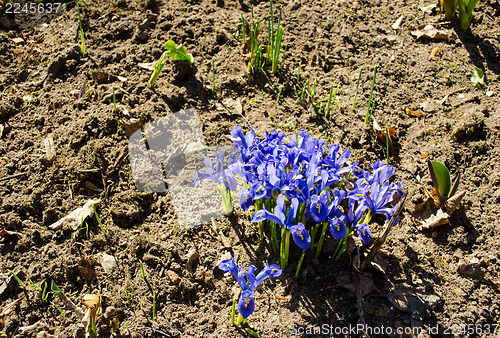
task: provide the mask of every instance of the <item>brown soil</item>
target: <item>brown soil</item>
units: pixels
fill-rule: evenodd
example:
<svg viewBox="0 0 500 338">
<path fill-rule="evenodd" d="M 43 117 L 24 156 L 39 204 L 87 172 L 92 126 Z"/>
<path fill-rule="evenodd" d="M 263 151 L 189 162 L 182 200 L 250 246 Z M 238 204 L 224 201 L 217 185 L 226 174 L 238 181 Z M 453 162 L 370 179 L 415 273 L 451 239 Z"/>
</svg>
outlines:
<svg viewBox="0 0 500 338">
<path fill-rule="evenodd" d="M 16 15 L 17 27 L 9 27 L 9 20 L 2 20 L 0 35 L 0 131 L 0 179 L 23 173 L 16 177 L 0 181 L 0 229 L 20 233 L 0 237 L 0 307 L 22 297 L 20 304 L 9 315 L 0 315 L 0 337 L 81 337 L 85 334 L 77 317 L 51 292 L 46 303 L 11 277 L 10 269 L 24 282 L 54 282 L 80 306 L 84 294 L 101 293 L 104 313 L 97 324 L 98 336 L 151 337 L 228 337 L 249 335 L 229 322 L 232 300 L 239 287 L 215 267 L 218 260 L 228 250 L 244 267 L 254 263 L 260 270 L 265 260 L 276 264 L 279 260 L 267 241 L 259 243 L 257 227 L 238 206 L 233 217 L 215 220 L 232 245 L 231 251 L 224 248 L 207 223 L 187 231 L 179 226 L 169 193 L 142 193 L 135 188 L 128 158 L 127 136 L 121 126 L 134 118 L 145 123 L 190 107 L 196 108 L 208 145 L 232 144 L 226 137 L 238 123 L 247 132 L 251 123 L 260 137 L 275 127 L 289 134 L 302 128 L 351 149 L 364 167 L 385 156 L 385 147 L 363 123 L 375 64 L 378 68 L 374 93 L 376 105 L 373 115 L 380 126 L 395 128 L 395 152 L 389 159 L 409 195 L 399 223 L 392 231 L 378 258 L 386 273 L 371 268 L 361 277 L 352 267 L 347 256 L 333 267 L 327 252 L 317 260 L 306 255 L 302 276 L 296 281 L 291 272 L 265 282 L 256 299 L 256 310 L 248 323 L 264 337 L 292 336 L 296 328 L 330 326 L 336 328 L 365 323 L 371 327 L 423 327 L 426 332 L 439 326 L 439 334 L 454 333 L 458 336 L 485 336 L 487 325 L 498 324 L 500 318 L 498 212 L 500 176 L 499 144 L 500 112 L 500 3 L 496 0 L 479 1 L 469 32 L 462 32 L 456 21 L 447 22 L 435 11 L 427 15 L 420 8 L 430 2 L 295 0 L 274 3 L 283 8 L 284 43 L 289 47 L 277 73 L 248 74 L 236 32 L 241 32 L 241 12 L 249 21 L 252 4 L 256 18 L 264 20 L 269 12 L 269 1 L 248 0 L 88 1 L 81 11 L 87 54 L 80 54 L 77 6 L 61 7 L 57 16 Z M 424 199 L 424 187 L 430 188 L 425 154 L 449 167 L 452 174 L 461 173 L 461 190 L 467 191 L 460 208 L 452 215 L 449 224 L 423 233 L 412 222 L 411 213 Z M 147 85 L 151 72 L 138 65 L 157 61 L 168 38 L 183 44 L 194 57 L 194 67 L 187 71 L 169 60 L 152 90 Z M 317 81 L 317 97 L 327 97 L 331 84 L 339 85 L 338 102 L 330 120 L 319 116 L 295 98 L 294 85 L 300 92 L 306 80 Z M 107 235 L 103 235 L 95 218 L 88 219 L 89 230 L 51 230 L 49 226 L 90 199 L 102 199 L 97 209 Z M 410 32 L 428 23 L 450 34 L 450 40 L 416 39 Z M 102 251 L 117 258 L 118 268 L 107 274 L 94 258 Z M 485 85 L 474 89 L 469 77 L 476 66 L 484 71 Z M 405 303 L 400 287 L 409 287 L 411 308 L 404 312 L 395 299 Z M 200 255 L 190 271 L 186 268 L 187 254 L 194 247 Z M 84 80 L 95 91 L 80 101 L 77 94 Z M 359 68 L 363 66 L 355 112 L 351 111 Z M 55 157 L 45 152 L 45 138 L 54 139 Z M 212 94 L 212 59 L 215 63 L 216 94 Z M 438 46 L 442 54 L 434 61 L 427 56 Z M 424 117 L 410 116 L 403 107 L 422 112 Z M 121 109 L 113 111 L 112 86 Z M 463 270 L 456 269 L 476 258 L 478 263 Z M 64 320 L 51 302 L 60 305 L 67 316 Z M 404 14 L 399 30 L 391 25 Z M 144 266 L 147 282 L 141 276 L 140 260 Z M 469 323 L 474 330 L 459 332 Z M 156 319 L 152 320 L 154 292 Z M 300 84 L 296 77 L 301 63 Z M 359 336 L 351 332 L 337 336 Z M 367 332 L 371 337 L 386 335 Z M 299 253 L 292 250 L 292 261 Z"/>
</svg>

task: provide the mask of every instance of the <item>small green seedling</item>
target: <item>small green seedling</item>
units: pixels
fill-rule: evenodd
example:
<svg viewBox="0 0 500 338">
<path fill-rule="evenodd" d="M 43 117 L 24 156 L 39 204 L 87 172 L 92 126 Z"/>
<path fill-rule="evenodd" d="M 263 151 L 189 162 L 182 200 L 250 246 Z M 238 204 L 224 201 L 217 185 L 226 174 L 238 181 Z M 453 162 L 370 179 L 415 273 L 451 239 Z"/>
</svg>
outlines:
<svg viewBox="0 0 500 338">
<path fill-rule="evenodd" d="M 101 222 L 96 210 L 95 206 L 93 204 L 92 207 L 93 209 L 97 220 L 102 233 L 106 238 L 106 234 L 102 223 Z"/>
<path fill-rule="evenodd" d="M 142 277 L 145 281 L 146 277 L 146 276 L 143 263 L 142 260 L 139 260 L 140 264 L 140 266 Z"/>
<path fill-rule="evenodd" d="M 252 20 L 252 27 L 250 30 L 249 46 L 250 48 L 250 59 L 248 63 L 247 68 L 248 72 L 259 73 L 262 69 L 265 63 L 265 60 L 263 60 L 263 47 L 259 44 L 258 40 L 258 36 L 260 32 L 260 21 L 256 22 L 254 18 L 253 5 L 251 10 Z M 243 27 L 244 32 L 246 27 L 245 21 L 242 15 Z M 247 40 L 244 40 L 245 45 Z"/>
<path fill-rule="evenodd" d="M 64 311 L 59 307 L 59 306 L 52 302 L 51 303 L 60 313 L 64 321 L 66 318 Z"/>
<path fill-rule="evenodd" d="M 475 88 L 481 88 L 484 84 L 484 72 L 480 68 L 476 67 L 471 76 L 470 80 Z"/>
<path fill-rule="evenodd" d="M 460 26 L 463 30 L 467 30 L 470 26 L 472 18 L 472 13 L 479 0 L 458 0 L 459 14 L 459 18 Z"/>
<path fill-rule="evenodd" d="M 35 301 L 37 301 L 37 292 L 38 290 L 38 294 L 42 303 L 47 304 L 48 296 L 47 287 L 48 285 L 46 281 L 40 283 L 39 285 L 35 283 L 30 279 L 29 282 L 29 286 L 30 290 L 34 293 L 35 297 Z"/>
<path fill-rule="evenodd" d="M 74 0 L 76 1 L 72 1 L 65 4 L 62 6 L 66 6 L 72 3 L 76 3 L 78 15 L 79 25 L 80 34 L 81 38 L 81 52 L 84 57 L 86 53 L 85 40 L 84 35 L 81 18 L 80 9 L 80 3 L 87 5 L 86 1 L 84 0 Z"/>
<path fill-rule="evenodd" d="M 13 271 L 9 270 L 7 270 L 11 275 L 15 277 L 15 278 L 21 286 L 25 289 L 26 289 L 26 285 L 21 280 Z"/>
<path fill-rule="evenodd" d="M 153 87 L 162 69 L 166 63 L 167 56 L 171 57 L 173 61 L 180 61 L 184 60 L 188 61 L 192 64 L 194 63 L 194 59 L 192 55 L 187 53 L 187 49 L 182 45 L 177 46 L 173 40 L 168 40 L 165 45 L 164 49 L 166 50 L 161 56 L 152 74 L 148 83 L 150 87 Z"/>
<path fill-rule="evenodd" d="M 193 54 L 187 54 L 187 48 L 182 45 L 176 46 L 175 42 L 172 40 L 168 40 L 166 43 L 165 48 L 167 51 L 167 56 L 171 57 L 173 61 L 179 61 L 184 60 L 188 61 L 192 64 L 194 63 L 194 59 L 192 55 Z"/>
<path fill-rule="evenodd" d="M 428 165 L 429 171 L 435 190 L 439 205 L 445 202 L 450 198 L 454 196 L 457 191 L 459 183 L 460 177 L 458 173 L 452 185 L 452 182 L 450 174 L 447 168 L 442 163 L 428 159 Z"/>
<path fill-rule="evenodd" d="M 117 107 L 115 93 L 114 85 L 112 88 L 112 92 L 113 102 L 114 108 L 113 112 L 116 112 L 117 111 Z M 95 208 L 94 209 L 95 211 Z"/>
<path fill-rule="evenodd" d="M 365 117 L 364 123 L 366 124 L 370 121 L 372 112 L 374 107 L 374 102 L 372 105 L 372 96 L 374 88 L 376 76 L 377 68 L 377 66 L 374 67 L 374 72 L 372 82 L 371 89 L 369 97 L 368 108 Z"/>
<path fill-rule="evenodd" d="M 279 15 L 277 25 L 277 29 L 275 33 L 274 28 L 274 16 L 272 4 L 272 0 L 270 0 L 270 12 L 268 18 L 268 35 L 266 41 L 266 56 L 267 58 L 266 63 L 271 65 L 271 70 L 274 74 L 277 70 L 281 48 L 282 39 L 283 33 L 283 29 L 281 25 L 282 12 L 281 8 Z"/>
</svg>

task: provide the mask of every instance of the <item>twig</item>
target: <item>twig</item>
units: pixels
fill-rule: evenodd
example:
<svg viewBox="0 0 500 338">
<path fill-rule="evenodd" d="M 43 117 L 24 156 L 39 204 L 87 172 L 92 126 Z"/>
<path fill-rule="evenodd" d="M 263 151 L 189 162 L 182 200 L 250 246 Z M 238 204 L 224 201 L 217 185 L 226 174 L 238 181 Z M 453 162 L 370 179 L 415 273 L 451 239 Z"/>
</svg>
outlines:
<svg viewBox="0 0 500 338">
<path fill-rule="evenodd" d="M 4 177 L 0 178 L 0 182 L 3 181 L 5 181 L 19 177 L 27 174 L 29 172 L 24 172 L 20 173 Z"/>
</svg>

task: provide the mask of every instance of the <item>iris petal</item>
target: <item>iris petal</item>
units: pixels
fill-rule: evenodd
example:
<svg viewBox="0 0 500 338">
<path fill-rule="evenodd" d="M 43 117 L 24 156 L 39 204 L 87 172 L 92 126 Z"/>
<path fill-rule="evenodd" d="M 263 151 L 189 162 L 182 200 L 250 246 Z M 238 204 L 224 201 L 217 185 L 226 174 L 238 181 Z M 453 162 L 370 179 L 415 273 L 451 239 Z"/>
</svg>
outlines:
<svg viewBox="0 0 500 338">
<path fill-rule="evenodd" d="M 291 233 L 293 239 L 297 246 L 302 249 L 305 250 L 309 248 L 311 239 L 309 234 L 302 223 L 298 223 L 297 225 L 294 225 L 288 228 Z"/>
<path fill-rule="evenodd" d="M 333 237 L 337 240 L 339 240 L 343 239 L 346 235 L 347 231 L 345 224 L 338 218 L 332 218 L 330 221 L 330 232 Z"/>
</svg>

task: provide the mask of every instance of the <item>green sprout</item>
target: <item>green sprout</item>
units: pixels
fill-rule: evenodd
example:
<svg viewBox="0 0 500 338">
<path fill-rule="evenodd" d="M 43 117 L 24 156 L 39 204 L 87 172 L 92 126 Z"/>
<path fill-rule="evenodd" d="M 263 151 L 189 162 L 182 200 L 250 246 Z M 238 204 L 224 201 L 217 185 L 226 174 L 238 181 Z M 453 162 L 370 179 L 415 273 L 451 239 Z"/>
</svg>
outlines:
<svg viewBox="0 0 500 338">
<path fill-rule="evenodd" d="M 457 0 L 440 0 L 441 4 L 441 6 L 444 10 L 445 14 L 445 19 L 447 20 L 451 20 L 455 15 L 456 10 L 457 6 Z"/>
<path fill-rule="evenodd" d="M 374 73 L 372 81 L 371 89 L 369 97 L 368 107 L 364 122 L 366 125 L 370 121 L 374 106 L 374 101 L 372 105 L 372 96 L 375 83 L 377 68 L 377 66 L 375 66 L 374 69 Z"/>
<path fill-rule="evenodd" d="M 268 18 L 268 35 L 266 41 L 266 54 L 267 58 L 266 63 L 271 65 L 271 70 L 274 74 L 277 70 L 281 48 L 282 39 L 283 33 L 283 29 L 281 25 L 282 12 L 281 8 L 279 15 L 277 25 L 277 29 L 275 33 L 274 28 L 274 16 L 272 4 L 272 0 L 270 0 L 270 10 Z"/>
<path fill-rule="evenodd" d="M 60 313 L 64 321 L 66 318 L 66 316 L 64 312 L 59 306 L 52 302 L 51 303 Z"/>
<path fill-rule="evenodd" d="M 281 94 L 281 93 L 283 89 L 284 85 L 281 85 L 281 86 L 278 93 L 276 101 L 276 109 L 278 105 L 278 104 Z"/>
<path fill-rule="evenodd" d="M 102 223 L 101 222 L 96 210 L 95 206 L 93 204 L 92 206 L 93 210 L 100 228 L 102 233 L 106 238 L 106 234 Z"/>
<path fill-rule="evenodd" d="M 253 72 L 257 73 L 261 71 L 265 63 L 265 60 L 262 60 L 263 49 L 261 45 L 259 44 L 258 40 L 258 36 L 260 32 L 260 21 L 255 22 L 254 18 L 253 5 L 251 14 L 252 16 L 252 29 L 250 29 L 250 61 L 248 62 L 247 69 L 249 72 Z M 245 30 L 244 18 L 242 17 L 244 30 Z"/>
<path fill-rule="evenodd" d="M 21 286 L 25 289 L 26 289 L 26 285 L 21 280 L 14 272 L 8 269 L 7 270 L 8 272 L 15 277 L 15 278 Z"/>
<path fill-rule="evenodd" d="M 479 88 L 483 86 L 484 84 L 484 74 L 483 70 L 477 67 L 476 67 L 471 76 L 470 80 L 475 88 Z"/>
<path fill-rule="evenodd" d="M 460 26 L 463 30 L 467 30 L 470 26 L 472 18 L 472 13 L 479 0 L 458 0 L 459 14 L 459 18 Z"/>
<path fill-rule="evenodd" d="M 78 17 L 79 21 L 79 26 L 81 38 L 81 52 L 84 57 L 86 53 L 85 41 L 84 34 L 82 26 L 80 11 L 79 2 L 77 2 Z M 84 3 L 86 3 L 82 0 L 80 0 Z"/>
<path fill-rule="evenodd" d="M 153 296 L 152 313 L 152 320 L 155 321 L 156 315 L 156 296 L 153 292 Z"/>
<path fill-rule="evenodd" d="M 113 102 L 114 108 L 113 112 L 116 112 L 117 111 L 117 107 L 115 93 L 114 85 L 112 88 L 112 92 Z M 94 209 L 95 211 L 95 208 Z"/>
<path fill-rule="evenodd" d="M 142 277 L 145 281 L 146 277 L 146 276 L 143 263 L 141 259 L 140 261 L 139 259 L 141 271 Z"/>
<path fill-rule="evenodd" d="M 81 3 L 87 5 L 86 1 L 84 0 L 74 0 L 76 1 L 72 1 L 65 4 L 62 6 L 66 6 L 70 4 L 75 3 L 77 7 L 78 17 L 79 23 L 79 27 L 81 39 L 81 52 L 83 56 L 85 56 L 86 52 L 84 33 L 82 25 L 80 10 L 80 8 L 79 4 Z"/>
<path fill-rule="evenodd" d="M 47 288 L 48 285 L 46 281 L 40 282 L 40 284 L 39 285 L 35 283 L 30 279 L 29 282 L 29 287 L 31 291 L 35 294 L 35 301 L 37 301 L 37 295 L 36 291 L 38 291 L 38 294 L 42 303 L 47 304 L 48 295 Z"/>
<path fill-rule="evenodd" d="M 330 121 L 331 119 L 331 103 L 334 102 L 335 99 L 337 95 L 338 90 L 340 85 L 337 86 L 335 91 L 333 91 L 333 82 L 331 85 L 329 97 L 327 103 L 325 110 L 325 117 L 327 117 L 327 115 L 330 111 Z M 337 99 L 338 101 L 338 98 Z"/>
<path fill-rule="evenodd" d="M 438 201 L 441 204 L 453 196 L 454 196 L 457 191 L 459 183 L 460 177 L 459 173 L 452 184 L 452 182 L 450 174 L 447 168 L 442 163 L 428 159 L 427 163 L 428 163 L 429 172 L 433 183 Z"/>
<path fill-rule="evenodd" d="M 180 61 L 184 60 L 189 61 L 191 65 L 194 63 L 194 59 L 192 55 L 187 53 L 187 49 L 182 45 L 177 46 L 173 40 L 168 40 L 165 45 L 164 49 L 166 50 L 161 56 L 152 74 L 148 83 L 150 87 L 153 87 L 162 69 L 166 63 L 167 56 L 171 57 L 173 61 Z"/>
</svg>

